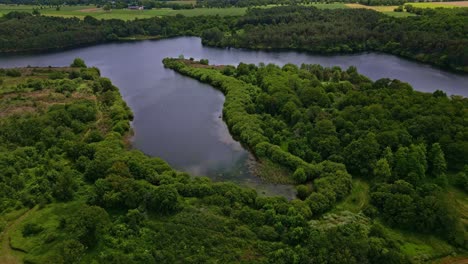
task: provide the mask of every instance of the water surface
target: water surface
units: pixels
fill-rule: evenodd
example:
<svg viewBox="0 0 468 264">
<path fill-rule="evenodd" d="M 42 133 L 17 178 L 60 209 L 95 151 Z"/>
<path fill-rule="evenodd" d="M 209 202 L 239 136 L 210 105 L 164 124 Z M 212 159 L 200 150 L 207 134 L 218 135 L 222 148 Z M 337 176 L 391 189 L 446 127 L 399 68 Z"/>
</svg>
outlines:
<svg viewBox="0 0 468 264">
<path fill-rule="evenodd" d="M 268 184 L 251 174 L 247 168 L 249 153 L 243 149 L 239 143 L 233 140 L 220 116 L 224 99 L 221 93 L 207 85 L 164 68 L 161 61 L 166 57 L 177 57 L 182 54 L 186 57 L 207 58 L 211 64 L 237 64 L 241 62 L 260 64 L 260 62 L 277 64 L 294 63 L 320 64 L 324 66 L 339 66 L 345 69 L 352 65 L 356 66 L 359 72 L 375 80 L 383 77 L 396 78 L 410 83 L 416 90 L 432 92 L 438 89 L 450 94 L 468 96 L 468 76 L 444 71 L 430 66 L 410 61 L 391 55 L 372 53 L 332 56 L 321 56 L 289 51 L 273 52 L 210 48 L 202 46 L 199 38 L 189 37 L 162 40 L 107 44 L 52 53 L 29 55 L 0 56 L 0 67 L 49 66 L 65 66 L 70 64 L 75 57 L 82 57 L 88 65 L 100 68 L 102 75 L 110 78 L 120 90 L 125 100 L 134 112 L 135 118 L 132 124 L 135 132 L 133 146 L 149 155 L 161 157 L 175 168 L 197 175 L 206 175 L 216 180 L 229 180 L 256 188 L 268 194 L 278 194 L 290 197 L 294 195 L 293 186 Z"/>
</svg>

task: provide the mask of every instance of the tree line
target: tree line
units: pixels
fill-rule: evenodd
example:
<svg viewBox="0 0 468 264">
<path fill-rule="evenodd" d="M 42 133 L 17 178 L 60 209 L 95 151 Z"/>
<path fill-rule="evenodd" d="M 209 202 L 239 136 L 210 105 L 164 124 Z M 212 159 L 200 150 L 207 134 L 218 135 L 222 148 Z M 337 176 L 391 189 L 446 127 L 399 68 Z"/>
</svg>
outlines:
<svg viewBox="0 0 468 264">
<path fill-rule="evenodd" d="M 308 51 L 318 53 L 344 53 L 368 51 L 376 51 L 389 53 L 436 65 L 445 68 L 467 72 L 468 58 L 468 32 L 465 26 L 468 22 L 468 9 L 439 9 L 420 12 L 420 16 L 401 18 L 393 18 L 371 10 L 353 9 L 321 10 L 313 7 L 293 6 L 265 9 L 252 9 L 244 16 L 239 18 L 235 26 L 228 34 L 217 28 L 210 29 L 203 34 L 203 43 L 208 45 L 237 47 L 259 49 L 292 49 Z"/>
<path fill-rule="evenodd" d="M 313 7 L 297 6 L 286 6 L 264 9 L 251 9 L 242 17 L 228 17 L 208 16 L 186 17 L 179 15 L 172 17 L 141 19 L 131 21 L 113 20 L 98 20 L 89 16 L 82 20 L 71 18 L 48 17 L 20 12 L 11 12 L 0 19 L 0 52 L 36 51 L 66 48 L 112 41 L 131 36 L 156 36 L 162 38 L 178 36 L 201 36 L 203 44 L 222 47 L 238 47 L 256 49 L 292 49 L 329 54 L 371 51 L 383 52 L 397 55 L 449 69 L 468 72 L 468 32 L 465 26 L 468 22 L 467 9 L 458 8 L 452 9 L 423 9 L 408 7 L 409 11 L 419 13 L 416 17 L 398 18 L 390 17 L 372 10 L 352 9 L 321 10 Z"/>
<path fill-rule="evenodd" d="M 68 48 L 99 43 L 114 41 L 131 36 L 155 36 L 163 38 L 178 36 L 192 36 L 201 35 L 202 32 L 217 25 L 223 30 L 228 31 L 228 25 L 233 24 L 234 18 L 226 17 L 203 16 L 197 17 L 170 16 L 161 18 L 156 17 L 149 19 L 142 19 L 131 21 L 125 21 L 116 19 L 106 20 L 99 20 L 91 16 L 87 16 L 82 20 L 75 18 L 68 18 L 41 16 L 23 12 L 11 12 L 0 18 L 0 52 L 39 51 Z"/>
</svg>

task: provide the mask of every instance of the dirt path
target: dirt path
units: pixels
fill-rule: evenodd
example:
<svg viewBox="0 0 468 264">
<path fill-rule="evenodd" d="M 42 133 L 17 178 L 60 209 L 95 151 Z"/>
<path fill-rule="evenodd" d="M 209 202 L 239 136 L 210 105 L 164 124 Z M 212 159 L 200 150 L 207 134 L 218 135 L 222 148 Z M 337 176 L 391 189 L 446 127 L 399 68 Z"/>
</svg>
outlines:
<svg viewBox="0 0 468 264">
<path fill-rule="evenodd" d="M 19 224 L 33 212 L 37 210 L 37 206 L 27 211 L 23 214 L 17 219 L 9 224 L 1 234 L 0 237 L 1 246 L 0 251 L 0 264 L 13 264 L 22 263 L 22 262 L 16 255 L 15 257 L 14 251 L 11 247 L 10 244 L 10 240 L 11 232 L 12 232 L 17 228 Z"/>
</svg>

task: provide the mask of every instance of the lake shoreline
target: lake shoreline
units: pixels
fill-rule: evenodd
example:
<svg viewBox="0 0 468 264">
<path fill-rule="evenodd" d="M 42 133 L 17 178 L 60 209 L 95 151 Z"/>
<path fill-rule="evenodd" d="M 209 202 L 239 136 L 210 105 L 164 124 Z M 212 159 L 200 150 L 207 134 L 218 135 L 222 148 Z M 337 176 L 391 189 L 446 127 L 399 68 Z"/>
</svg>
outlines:
<svg viewBox="0 0 468 264">
<path fill-rule="evenodd" d="M 360 55 L 372 53 L 375 54 L 379 54 L 390 55 L 426 66 L 456 74 L 468 76 L 468 65 L 466 70 L 442 66 L 432 63 L 422 61 L 412 57 L 392 53 L 379 50 L 371 50 L 352 52 L 333 52 L 329 53 L 325 52 L 317 52 L 311 51 L 306 48 L 282 48 L 260 47 L 247 47 L 223 46 L 210 45 L 202 42 L 204 41 L 201 37 L 193 35 L 185 35 L 164 37 L 162 36 L 145 36 L 140 35 L 136 36 L 124 37 L 115 40 L 89 43 L 57 48 L 23 50 L 0 51 L 0 56 L 32 55 L 48 53 L 52 53 L 72 50 L 76 49 L 96 46 L 110 44 L 147 41 L 156 41 L 179 38 L 192 37 L 199 38 L 203 46 L 212 48 L 216 48 L 226 50 L 235 49 L 249 51 L 278 52 L 294 52 L 303 53 L 306 55 L 330 56 L 329 57 L 345 55 Z"/>
</svg>

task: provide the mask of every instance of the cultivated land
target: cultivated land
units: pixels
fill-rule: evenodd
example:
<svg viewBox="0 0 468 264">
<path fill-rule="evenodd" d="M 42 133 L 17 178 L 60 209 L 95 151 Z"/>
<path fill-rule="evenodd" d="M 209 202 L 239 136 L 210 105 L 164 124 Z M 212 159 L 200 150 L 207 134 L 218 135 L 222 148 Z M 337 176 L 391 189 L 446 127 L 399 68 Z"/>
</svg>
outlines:
<svg viewBox="0 0 468 264">
<path fill-rule="evenodd" d="M 219 8 L 200 8 L 179 10 L 175 10 L 168 8 L 155 9 L 138 11 L 139 10 L 118 9 L 114 9 L 110 11 L 105 11 L 101 8 L 97 8 L 94 6 L 62 6 L 58 12 L 55 7 L 44 7 L 38 9 L 42 15 L 50 16 L 69 17 L 77 17 L 81 19 L 88 15 L 100 19 L 113 19 L 132 20 L 136 18 L 142 19 L 145 18 L 168 16 L 174 16 L 178 14 L 186 16 L 218 15 L 221 16 L 240 16 L 245 14 L 247 9 L 243 7 Z M 2 15 L 14 11 L 19 11 L 32 12 L 33 9 L 39 7 L 28 5 L 0 5 L 0 15 Z M 338 3 L 332 4 L 312 4 L 310 5 L 321 9 L 328 9 L 347 8 L 344 4 Z M 265 8 L 273 7 L 274 5 L 260 7 Z M 176 1 L 181 3 L 185 3 L 190 1 Z"/>
<path fill-rule="evenodd" d="M 346 4 L 347 7 L 352 8 L 360 8 L 373 10 L 384 13 L 385 14 L 390 16 L 399 17 L 404 17 L 413 16 L 415 15 L 407 12 L 396 12 L 393 10 L 399 6 L 368 6 L 360 4 Z"/>
</svg>

